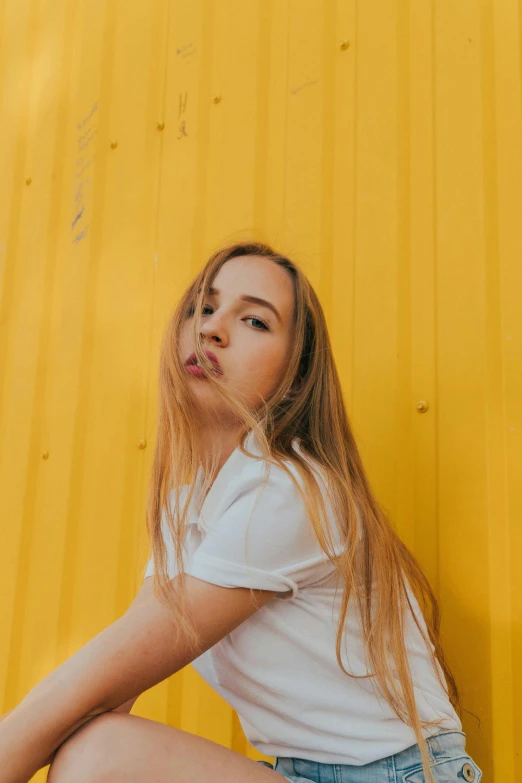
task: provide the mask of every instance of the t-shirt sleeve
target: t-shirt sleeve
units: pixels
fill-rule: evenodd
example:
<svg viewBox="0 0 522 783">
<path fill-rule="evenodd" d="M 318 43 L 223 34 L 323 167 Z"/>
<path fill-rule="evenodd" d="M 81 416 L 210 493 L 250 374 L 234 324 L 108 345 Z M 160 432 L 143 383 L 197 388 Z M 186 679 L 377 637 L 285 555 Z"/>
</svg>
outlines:
<svg viewBox="0 0 522 783">
<path fill-rule="evenodd" d="M 200 546 L 196 549 L 186 570 L 195 577 L 225 587 L 246 587 L 288 593 L 277 597 L 294 598 L 301 588 L 315 583 L 332 572 L 333 567 L 319 543 L 302 499 L 290 476 L 279 466 L 259 460 L 245 467 L 239 476 L 232 481 L 216 515 L 210 522 L 209 529 Z"/>
<path fill-rule="evenodd" d="M 154 566 L 153 559 L 152 555 L 151 555 L 148 560 L 143 578 L 144 579 L 154 575 Z"/>
</svg>

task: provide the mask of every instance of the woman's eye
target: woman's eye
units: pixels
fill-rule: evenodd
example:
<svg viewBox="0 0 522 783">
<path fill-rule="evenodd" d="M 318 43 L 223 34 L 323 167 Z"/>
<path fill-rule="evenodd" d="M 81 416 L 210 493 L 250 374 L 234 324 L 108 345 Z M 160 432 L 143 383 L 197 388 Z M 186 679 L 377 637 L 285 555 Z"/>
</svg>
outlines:
<svg viewBox="0 0 522 783">
<path fill-rule="evenodd" d="M 265 322 L 258 318 L 253 316 L 250 316 L 245 319 L 246 320 L 251 320 L 256 321 L 262 325 L 262 329 L 268 330 L 269 329 Z"/>
<path fill-rule="evenodd" d="M 249 316 L 244 319 L 246 320 L 250 320 L 257 321 L 260 325 L 261 323 L 261 327 L 255 327 L 256 329 L 261 330 L 269 330 L 268 326 L 263 320 L 258 318 L 254 316 Z M 212 307 L 208 305 L 205 305 L 202 310 L 202 314 L 205 314 L 204 310 L 208 309 L 212 309 Z M 192 307 L 192 312 L 193 314 L 194 310 Z"/>
</svg>

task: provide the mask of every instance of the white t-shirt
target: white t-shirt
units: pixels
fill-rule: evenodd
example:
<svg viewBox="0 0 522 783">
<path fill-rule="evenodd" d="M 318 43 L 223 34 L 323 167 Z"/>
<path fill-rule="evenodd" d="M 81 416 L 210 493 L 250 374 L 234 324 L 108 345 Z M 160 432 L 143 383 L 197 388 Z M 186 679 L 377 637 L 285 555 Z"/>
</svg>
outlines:
<svg viewBox="0 0 522 783">
<path fill-rule="evenodd" d="M 319 544 L 301 498 L 291 480 L 279 466 L 245 456 L 236 448 L 219 472 L 203 504 L 199 518 L 190 508 L 188 517 L 191 522 L 184 547 L 184 567 L 188 574 L 223 587 L 250 587 L 281 592 L 229 634 L 191 663 L 206 682 L 236 710 L 246 737 L 253 746 L 268 757 L 295 757 L 322 763 L 362 765 L 396 753 L 416 743 L 415 733 L 397 717 L 369 679 L 352 679 L 341 670 L 336 660 L 335 639 L 343 589 L 336 571 Z M 426 646 L 414 622 L 407 611 L 406 641 L 418 709 L 422 720 L 444 718 L 443 724 L 424 732 L 425 736 L 444 730 L 462 730 L 461 722 L 436 676 Z M 341 652 L 345 669 L 357 675 L 367 673 L 361 631 L 355 607 L 350 600 Z M 170 579 L 176 575 L 173 547 L 163 519 L 163 531 L 169 555 L 168 566 Z M 251 430 L 245 444 L 248 451 L 260 455 Z M 425 629 L 417 602 L 410 591 L 410 600 Z M 151 556 L 143 578 L 155 573 Z M 196 479 L 198 490 L 203 477 L 201 466 Z M 286 463 L 300 482 L 298 471 Z M 262 489 L 269 468 L 269 479 Z"/>
</svg>

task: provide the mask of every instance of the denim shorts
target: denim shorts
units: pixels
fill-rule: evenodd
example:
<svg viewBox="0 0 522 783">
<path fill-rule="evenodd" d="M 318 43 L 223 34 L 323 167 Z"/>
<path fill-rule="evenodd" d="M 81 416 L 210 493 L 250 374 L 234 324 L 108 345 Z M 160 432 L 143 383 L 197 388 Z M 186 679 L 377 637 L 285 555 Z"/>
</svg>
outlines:
<svg viewBox="0 0 522 783">
<path fill-rule="evenodd" d="M 416 744 L 398 753 L 364 765 L 334 764 L 321 763 L 294 757 L 276 757 L 274 765 L 264 761 L 257 762 L 272 768 L 292 783 L 425 783 L 420 750 Z M 482 778 L 482 771 L 465 750 L 465 733 L 458 731 L 446 731 L 427 737 L 427 744 L 434 777 L 437 783 L 478 783 Z"/>
</svg>

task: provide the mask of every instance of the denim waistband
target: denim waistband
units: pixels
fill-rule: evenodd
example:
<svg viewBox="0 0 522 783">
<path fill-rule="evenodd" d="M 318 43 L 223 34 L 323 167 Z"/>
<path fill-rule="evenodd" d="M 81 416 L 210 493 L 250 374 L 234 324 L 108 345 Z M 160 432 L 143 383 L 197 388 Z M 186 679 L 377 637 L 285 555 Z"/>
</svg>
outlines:
<svg viewBox="0 0 522 783">
<path fill-rule="evenodd" d="M 279 757 L 275 759 L 274 769 L 284 776 L 297 776 L 316 781 L 329 779 L 328 772 L 333 781 L 385 780 L 399 779 L 399 775 L 422 763 L 420 749 L 417 743 L 400 752 L 364 765 L 336 764 L 322 763 L 299 758 Z M 464 732 L 452 730 L 441 732 L 426 738 L 428 753 L 432 762 L 466 755 L 466 736 Z"/>
<path fill-rule="evenodd" d="M 454 730 L 441 732 L 426 739 L 427 747 L 431 762 L 445 758 L 451 758 L 466 754 L 466 735 L 462 732 Z M 420 749 L 417 743 L 397 754 L 393 757 L 396 771 L 400 772 L 413 766 L 420 758 Z"/>
</svg>

